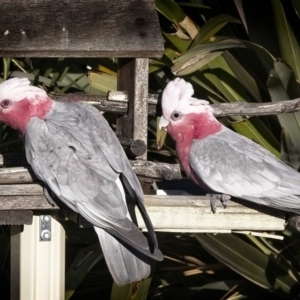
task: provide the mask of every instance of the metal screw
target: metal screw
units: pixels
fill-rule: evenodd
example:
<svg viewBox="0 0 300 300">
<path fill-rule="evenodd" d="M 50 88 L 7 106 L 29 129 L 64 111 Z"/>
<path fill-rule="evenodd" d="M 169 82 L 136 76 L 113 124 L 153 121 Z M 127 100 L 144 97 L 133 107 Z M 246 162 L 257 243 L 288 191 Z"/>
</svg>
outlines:
<svg viewBox="0 0 300 300">
<path fill-rule="evenodd" d="M 41 232 L 41 236 L 42 240 L 49 240 L 51 237 L 51 232 L 48 230 L 44 230 Z"/>
<path fill-rule="evenodd" d="M 41 218 L 42 222 L 50 222 L 51 218 L 49 215 L 42 215 Z"/>
</svg>

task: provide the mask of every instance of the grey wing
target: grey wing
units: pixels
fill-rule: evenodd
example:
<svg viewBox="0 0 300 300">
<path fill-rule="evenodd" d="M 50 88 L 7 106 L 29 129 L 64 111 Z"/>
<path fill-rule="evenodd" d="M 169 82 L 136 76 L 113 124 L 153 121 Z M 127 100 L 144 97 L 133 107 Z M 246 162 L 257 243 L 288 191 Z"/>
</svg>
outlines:
<svg viewBox="0 0 300 300">
<path fill-rule="evenodd" d="M 120 143 L 115 134 L 109 134 L 111 130 L 107 122 L 103 117 L 99 118 L 99 112 L 93 107 L 84 103 L 79 104 L 93 117 L 89 119 L 89 128 L 93 128 L 93 135 L 97 144 L 100 146 L 107 160 L 111 166 L 116 172 L 120 173 L 123 182 L 131 196 L 135 199 L 149 233 L 154 245 L 158 248 L 158 243 L 156 237 L 150 217 L 149 217 L 144 205 L 144 199 L 143 192 L 141 188 L 140 184 L 136 176 L 131 167 L 127 157 Z M 99 133 L 99 128 L 107 128 L 107 130 L 101 130 Z"/>
<path fill-rule="evenodd" d="M 66 104 L 57 102 L 50 116 L 44 121 L 34 118 L 29 123 L 25 139 L 27 159 L 32 166 L 35 173 L 53 190 L 56 195 L 70 207 L 84 216 L 93 224 L 105 229 L 128 244 L 149 256 L 159 260 L 163 257 L 157 248 L 154 253 L 150 253 L 148 243 L 137 227 L 130 221 L 127 207 L 123 199 L 117 183 L 124 161 L 118 163 L 119 170 L 113 167 L 102 149 L 109 148 L 108 152 L 113 153 L 121 161 L 123 149 L 114 140 L 114 134 L 102 116 L 98 113 L 97 117 L 100 121 L 95 120 L 86 108 L 79 103 Z M 101 141 L 102 137 L 106 142 Z"/>
<path fill-rule="evenodd" d="M 254 202 L 279 208 L 291 211 L 296 211 L 300 209 L 300 174 L 296 171 L 282 162 L 269 152 L 254 142 L 224 127 L 221 131 L 202 140 L 194 140 L 191 146 L 189 158 L 191 168 L 202 180 L 202 181 L 214 191 L 249 200 Z"/>
</svg>

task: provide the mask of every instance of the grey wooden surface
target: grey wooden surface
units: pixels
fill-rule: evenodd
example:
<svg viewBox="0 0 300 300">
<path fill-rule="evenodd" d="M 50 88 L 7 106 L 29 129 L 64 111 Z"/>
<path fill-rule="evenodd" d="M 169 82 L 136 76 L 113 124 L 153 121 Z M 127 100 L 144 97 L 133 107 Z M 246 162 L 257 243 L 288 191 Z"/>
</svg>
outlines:
<svg viewBox="0 0 300 300">
<path fill-rule="evenodd" d="M 133 170 L 137 176 L 147 177 L 150 181 L 168 179 L 166 180 L 177 179 L 181 179 L 181 173 L 180 166 L 177 164 L 159 163 L 147 161 L 139 160 L 134 161 L 130 161 Z M 19 184 L 36 182 L 38 181 L 36 177 L 29 166 L 23 166 L 25 167 L 0 168 L 0 191 L 3 184 Z M 3 165 L 3 157 L 4 156 L 0 155 L 0 166 Z"/>
<path fill-rule="evenodd" d="M 142 140 L 147 146 L 148 107 L 147 99 L 148 97 L 148 59 L 144 58 L 128 59 L 119 59 L 118 64 L 118 73 L 117 86 L 119 91 L 125 90 L 128 95 L 128 110 L 126 114 L 117 118 L 116 127 L 116 135 L 121 138 L 137 140 L 138 139 Z M 138 158 L 146 160 L 147 153 L 146 153 Z"/>
<path fill-rule="evenodd" d="M 82 1 L 78 0 L 2 0 L 1 4 L 0 33 L 0 56 L 7 57 L 132 57 L 160 57 L 163 53 L 163 44 L 159 22 L 153 0 L 121 0 L 117 1 L 97 0 Z"/>
<path fill-rule="evenodd" d="M 221 232 L 233 230 L 283 230 L 285 226 L 285 213 L 266 207 L 249 204 L 246 206 L 230 201 L 228 206 L 225 210 L 220 204 L 216 214 L 212 214 L 208 196 L 176 195 L 145 195 L 145 205 L 155 229 L 159 231 L 188 232 L 200 232 L 204 231 L 209 232 Z M 54 210 L 59 208 L 49 205 L 44 196 L 41 186 L 37 184 L 26 184 L 22 185 L 18 185 L 10 192 L 11 186 L 2 186 L 0 197 L 0 210 L 40 210 L 47 209 Z M 146 230 L 145 225 L 137 209 L 135 209 L 140 229 Z"/>
</svg>

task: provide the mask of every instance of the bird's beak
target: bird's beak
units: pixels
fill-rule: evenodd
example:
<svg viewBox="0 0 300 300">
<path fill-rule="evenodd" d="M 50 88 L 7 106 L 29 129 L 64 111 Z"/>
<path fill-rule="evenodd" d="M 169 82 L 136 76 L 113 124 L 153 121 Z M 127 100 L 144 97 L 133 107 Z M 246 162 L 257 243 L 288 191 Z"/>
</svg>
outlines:
<svg viewBox="0 0 300 300">
<path fill-rule="evenodd" d="M 158 122 L 157 129 L 157 145 L 158 149 L 161 149 L 163 145 L 166 138 L 167 132 L 167 127 L 169 123 L 168 119 L 167 121 L 163 116 L 159 118 L 157 118 L 157 124 Z"/>
</svg>

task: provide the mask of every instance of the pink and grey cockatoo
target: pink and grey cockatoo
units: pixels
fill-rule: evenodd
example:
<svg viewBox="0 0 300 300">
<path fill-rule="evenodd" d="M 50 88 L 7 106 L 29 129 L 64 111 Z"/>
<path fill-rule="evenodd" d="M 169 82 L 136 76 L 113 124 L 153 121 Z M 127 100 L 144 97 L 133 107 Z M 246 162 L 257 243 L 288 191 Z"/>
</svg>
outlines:
<svg viewBox="0 0 300 300">
<path fill-rule="evenodd" d="M 168 83 L 162 94 L 162 107 L 163 115 L 160 120 L 159 128 L 165 128 L 176 143 L 176 151 L 181 164 L 187 176 L 199 185 L 215 193 L 220 193 L 219 198 L 222 202 L 226 202 L 231 196 L 251 201 L 260 204 L 291 212 L 300 213 L 300 173 L 285 164 L 261 146 L 249 139 L 236 133 L 222 125 L 213 115 L 213 109 L 207 101 L 193 98 L 194 90 L 191 84 L 180 78 L 176 79 Z M 214 197 L 212 203 L 212 211 L 216 210 Z"/>
<path fill-rule="evenodd" d="M 48 97 L 45 91 L 35 86 L 31 86 L 29 80 L 25 78 L 15 78 L 0 83 L 0 120 L 18 131 L 25 144 L 26 157 L 34 172 L 59 199 L 94 225 L 97 234 L 109 269 L 116 283 L 122 285 L 140 280 L 149 276 L 150 272 L 149 257 L 159 261 L 164 258 L 158 247 L 156 236 L 152 224 L 144 206 L 142 189 L 117 138 L 105 119 L 95 108 L 87 104 L 79 102 L 65 103 L 54 101 Z M 144 220 L 154 246 L 149 245 L 147 240 L 138 228 L 132 221 L 127 208 L 124 189 L 122 183 L 135 200 Z"/>
</svg>

